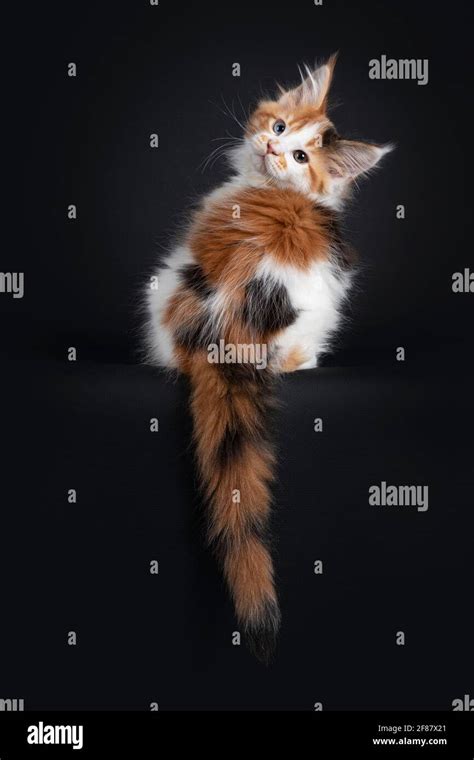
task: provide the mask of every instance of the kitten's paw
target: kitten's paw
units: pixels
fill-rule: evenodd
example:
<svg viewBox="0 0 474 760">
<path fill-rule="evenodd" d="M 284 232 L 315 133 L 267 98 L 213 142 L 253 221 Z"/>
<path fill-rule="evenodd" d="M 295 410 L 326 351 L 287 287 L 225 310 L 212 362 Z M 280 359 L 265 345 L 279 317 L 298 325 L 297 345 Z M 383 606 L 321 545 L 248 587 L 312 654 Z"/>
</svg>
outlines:
<svg viewBox="0 0 474 760">
<path fill-rule="evenodd" d="M 312 359 L 305 362 L 299 366 L 297 368 L 298 372 L 300 370 L 311 369 L 316 368 L 318 365 L 316 356 L 312 358 Z"/>
<path fill-rule="evenodd" d="M 317 360 L 316 356 L 310 356 L 304 351 L 298 347 L 296 347 L 290 351 L 283 360 L 280 367 L 280 371 L 284 373 L 293 372 L 305 369 L 311 369 L 317 367 Z"/>
</svg>

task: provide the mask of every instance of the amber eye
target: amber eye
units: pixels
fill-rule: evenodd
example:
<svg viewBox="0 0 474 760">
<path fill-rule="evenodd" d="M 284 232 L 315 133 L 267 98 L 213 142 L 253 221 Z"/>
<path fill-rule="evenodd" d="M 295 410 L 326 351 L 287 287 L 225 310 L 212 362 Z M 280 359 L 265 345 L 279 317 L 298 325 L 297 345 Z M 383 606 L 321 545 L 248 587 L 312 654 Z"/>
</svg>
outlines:
<svg viewBox="0 0 474 760">
<path fill-rule="evenodd" d="M 302 164 L 307 163 L 309 162 L 309 158 L 307 154 L 304 151 L 300 150 L 296 150 L 293 152 L 293 156 L 296 162 Z"/>
<path fill-rule="evenodd" d="M 277 120 L 273 126 L 273 131 L 278 135 L 282 134 L 286 129 L 286 124 L 283 120 L 279 119 L 280 120 Z"/>
</svg>

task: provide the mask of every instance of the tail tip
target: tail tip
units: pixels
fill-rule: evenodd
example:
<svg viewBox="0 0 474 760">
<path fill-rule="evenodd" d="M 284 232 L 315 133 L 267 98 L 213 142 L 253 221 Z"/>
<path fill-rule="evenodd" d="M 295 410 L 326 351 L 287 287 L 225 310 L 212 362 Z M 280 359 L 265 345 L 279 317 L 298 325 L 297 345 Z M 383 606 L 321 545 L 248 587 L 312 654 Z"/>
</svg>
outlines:
<svg viewBox="0 0 474 760">
<path fill-rule="evenodd" d="M 264 665 L 270 665 L 274 658 L 276 650 L 277 641 L 281 618 L 280 612 L 277 604 L 273 602 L 266 611 L 266 614 L 257 622 L 248 624 L 246 630 L 246 643 L 251 653 Z"/>
</svg>

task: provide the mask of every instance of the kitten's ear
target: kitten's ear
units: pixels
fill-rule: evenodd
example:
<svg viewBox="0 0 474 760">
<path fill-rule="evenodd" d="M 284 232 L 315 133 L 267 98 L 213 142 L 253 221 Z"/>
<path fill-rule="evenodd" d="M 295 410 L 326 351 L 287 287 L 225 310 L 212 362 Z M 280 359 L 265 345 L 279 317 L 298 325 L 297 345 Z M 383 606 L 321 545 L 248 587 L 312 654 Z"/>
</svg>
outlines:
<svg viewBox="0 0 474 760">
<path fill-rule="evenodd" d="M 327 99 L 332 80 L 338 53 L 332 55 L 326 63 L 318 67 L 313 71 L 306 65 L 304 74 L 300 69 L 302 84 L 295 88 L 288 91 L 283 90 L 279 102 L 285 107 L 291 108 L 303 106 L 310 106 L 319 109 L 325 109 L 327 104 Z"/>
<path fill-rule="evenodd" d="M 329 173 L 336 178 L 345 179 L 353 179 L 360 175 L 365 173 L 376 166 L 383 156 L 394 149 L 394 145 L 379 146 L 368 143 L 340 139 L 336 141 L 328 152 L 329 160 Z"/>
</svg>

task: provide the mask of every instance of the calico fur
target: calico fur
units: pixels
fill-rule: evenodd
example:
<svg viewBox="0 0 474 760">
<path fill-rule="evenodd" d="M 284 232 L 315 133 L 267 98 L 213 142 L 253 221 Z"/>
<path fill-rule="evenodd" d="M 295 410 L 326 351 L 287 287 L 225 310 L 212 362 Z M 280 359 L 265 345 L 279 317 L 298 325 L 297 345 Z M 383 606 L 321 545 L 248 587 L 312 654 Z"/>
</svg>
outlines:
<svg viewBox="0 0 474 760">
<path fill-rule="evenodd" d="M 249 120 L 244 137 L 229 158 L 235 174 L 221 187 L 202 200 L 182 240 L 158 269 L 159 288 L 147 293 L 147 340 L 149 361 L 185 373 L 190 379 L 196 458 L 208 516 L 208 538 L 217 555 L 232 596 L 238 621 L 246 633 L 248 644 L 259 659 L 268 663 L 274 649 L 281 618 L 275 584 L 269 529 L 275 456 L 268 425 L 277 401 L 277 378 L 286 372 L 315 367 L 321 354 L 329 350 L 330 342 L 340 324 L 342 306 L 350 288 L 355 256 L 341 235 L 340 212 L 355 177 L 372 169 L 389 148 L 341 139 L 327 114 L 327 99 L 336 61 L 334 55 L 326 64 L 306 73 L 298 87 L 281 91 L 278 98 L 260 103 Z M 209 348 L 221 341 L 237 346 L 266 346 L 267 365 L 210 363 Z"/>
</svg>

